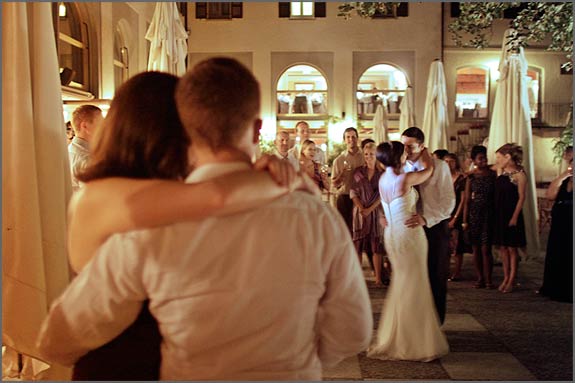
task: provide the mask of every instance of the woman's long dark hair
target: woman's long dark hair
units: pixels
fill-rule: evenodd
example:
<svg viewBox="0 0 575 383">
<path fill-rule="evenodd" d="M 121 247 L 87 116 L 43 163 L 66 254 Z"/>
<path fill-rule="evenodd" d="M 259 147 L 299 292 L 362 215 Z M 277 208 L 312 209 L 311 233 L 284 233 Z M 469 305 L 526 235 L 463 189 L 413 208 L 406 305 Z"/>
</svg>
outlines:
<svg viewBox="0 0 575 383">
<path fill-rule="evenodd" d="M 179 119 L 174 98 L 174 94 L 178 78 L 170 74 L 157 72 L 144 72 L 131 78 L 118 89 L 112 102 L 107 116 L 95 136 L 88 168 L 77 177 L 83 182 L 108 177 L 179 179 L 185 178 L 189 172 L 188 151 L 190 140 Z"/>
<path fill-rule="evenodd" d="M 382 143 L 377 146 L 377 150 L 376 157 L 384 166 L 396 169 L 400 168 L 402 164 L 401 162 L 401 158 L 404 152 L 404 146 L 402 142 L 396 141 Z"/>
</svg>

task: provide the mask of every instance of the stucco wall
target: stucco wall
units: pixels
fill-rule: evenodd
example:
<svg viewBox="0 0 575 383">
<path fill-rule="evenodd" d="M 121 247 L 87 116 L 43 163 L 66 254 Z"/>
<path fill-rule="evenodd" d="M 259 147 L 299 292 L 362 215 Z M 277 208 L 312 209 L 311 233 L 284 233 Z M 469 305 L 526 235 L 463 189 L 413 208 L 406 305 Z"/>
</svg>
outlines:
<svg viewBox="0 0 575 383">
<path fill-rule="evenodd" d="M 330 96 L 329 113 L 339 117 L 345 112 L 347 121 L 351 121 L 355 114 L 355 86 L 359 77 L 357 73 L 359 65 L 374 65 L 381 62 L 405 63 L 405 70 L 412 84 L 422 84 L 414 87 L 414 98 L 418 122 L 422 120 L 429 64 L 441 55 L 441 3 L 409 3 L 409 18 L 367 20 L 354 16 L 349 21 L 337 16 L 339 2 L 327 2 L 327 17 L 310 20 L 293 20 L 278 17 L 278 3 L 272 2 L 259 3 L 243 2 L 243 19 L 221 20 L 200 20 L 195 18 L 195 4 L 189 3 L 188 8 L 190 36 L 188 42 L 190 55 L 196 57 L 198 53 L 223 54 L 227 52 L 251 52 L 253 56 L 253 70 L 263 89 L 262 112 L 264 119 L 275 120 L 275 97 L 274 93 L 279 51 L 284 55 L 279 66 L 289 67 L 291 51 L 291 64 L 301 63 L 302 55 L 313 54 L 330 54 L 333 58 L 333 69 L 328 66 L 319 69 L 333 72 L 333 77 L 328 79 Z M 406 51 L 410 58 L 406 62 Z"/>
</svg>

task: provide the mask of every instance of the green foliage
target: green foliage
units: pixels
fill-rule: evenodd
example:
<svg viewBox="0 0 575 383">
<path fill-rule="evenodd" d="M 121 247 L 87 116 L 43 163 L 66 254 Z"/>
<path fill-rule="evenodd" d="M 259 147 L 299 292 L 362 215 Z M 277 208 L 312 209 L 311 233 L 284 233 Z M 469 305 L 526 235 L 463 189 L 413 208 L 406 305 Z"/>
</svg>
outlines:
<svg viewBox="0 0 575 383">
<path fill-rule="evenodd" d="M 547 49 L 549 50 L 565 52 L 568 60 L 562 65 L 570 70 L 572 66 L 573 42 L 573 15 L 571 2 L 556 3 L 540 2 L 527 2 L 525 6 L 511 22 L 510 25 L 515 31 L 506 43 L 509 49 L 514 49 L 518 47 L 527 47 L 530 42 L 539 42 L 550 36 L 551 42 Z M 492 33 L 492 25 L 494 20 L 502 17 L 504 10 L 518 6 L 520 2 L 505 3 L 501 2 L 460 2 L 460 8 L 461 12 L 459 17 L 451 23 L 448 27 L 457 46 L 484 48 L 488 46 Z M 465 43 L 464 35 L 471 35 Z"/>
<path fill-rule="evenodd" d="M 384 15 L 391 15 L 396 17 L 396 10 L 400 3 L 398 2 L 347 2 L 342 4 L 338 7 L 339 11 L 338 16 L 343 17 L 347 19 L 351 18 L 351 14 L 355 11 L 360 17 L 365 18 L 369 18 L 373 17 L 376 12 L 380 13 Z"/>
<path fill-rule="evenodd" d="M 275 146 L 273 140 L 264 140 L 260 135 L 259 146 L 262 154 L 273 154 Z"/>
<path fill-rule="evenodd" d="M 342 152 L 346 150 L 347 146 L 345 143 L 331 143 L 331 147 L 329 153 L 329 155 L 327 159 L 327 163 L 330 168 L 332 167 L 334 161 Z"/>
<path fill-rule="evenodd" d="M 554 163 L 560 163 L 566 148 L 573 145 L 573 118 L 572 114 L 573 110 L 573 105 L 571 105 L 571 111 L 569 114 L 569 121 L 567 125 L 562 132 L 560 136 L 556 139 L 555 144 L 552 149 L 554 154 Z"/>
</svg>

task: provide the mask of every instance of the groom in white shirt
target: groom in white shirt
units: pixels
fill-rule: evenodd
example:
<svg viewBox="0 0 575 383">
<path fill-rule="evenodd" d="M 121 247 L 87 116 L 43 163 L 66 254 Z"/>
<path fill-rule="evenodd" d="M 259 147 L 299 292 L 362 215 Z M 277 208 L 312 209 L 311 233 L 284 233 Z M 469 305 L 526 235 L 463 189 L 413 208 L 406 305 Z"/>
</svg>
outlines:
<svg viewBox="0 0 575 383">
<path fill-rule="evenodd" d="M 168 380 L 322 380 L 322 366 L 332 365 L 367 348 L 372 334 L 372 315 L 367 290 L 353 244 L 344 222 L 337 212 L 312 195 L 297 191 L 252 210 L 224 217 L 214 217 L 112 236 L 53 306 L 43 326 L 39 346 L 46 360 L 70 365 L 89 350 L 99 347 L 117 336 L 135 320 L 145 299 L 150 299 L 150 311 L 157 320 L 163 338 L 160 379 Z M 196 182 L 248 169 L 258 141 L 261 124 L 259 85 L 249 70 L 233 59 L 213 58 L 200 63 L 182 77 L 176 91 L 176 103 L 181 120 L 192 140 L 191 151 L 197 167 L 185 182 Z"/>
<path fill-rule="evenodd" d="M 448 221 L 455 205 L 455 195 L 449 168 L 446 162 L 434 158 L 434 170 L 432 176 L 418 188 L 420 199 L 418 205 L 418 213 L 405 223 L 409 227 L 423 225 L 428 241 L 428 273 L 435 304 L 441 324 L 444 322 L 446 310 L 446 298 L 450 256 L 449 251 L 449 234 Z M 424 147 L 424 134 L 418 127 L 410 127 L 402 133 L 401 140 L 405 147 L 407 159 L 404 169 L 405 173 L 422 169 L 419 158 Z"/>
</svg>

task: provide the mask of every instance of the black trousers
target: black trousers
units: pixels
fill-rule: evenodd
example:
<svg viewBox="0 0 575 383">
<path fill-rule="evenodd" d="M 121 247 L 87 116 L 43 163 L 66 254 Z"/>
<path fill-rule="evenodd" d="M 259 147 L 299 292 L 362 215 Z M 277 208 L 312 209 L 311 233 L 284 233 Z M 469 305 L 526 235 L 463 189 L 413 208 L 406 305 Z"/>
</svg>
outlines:
<svg viewBox="0 0 575 383">
<path fill-rule="evenodd" d="M 336 205 L 337 209 L 343 218 L 348 228 L 350 235 L 352 235 L 353 209 L 353 202 L 348 194 L 341 194 L 337 196 Z"/>
<path fill-rule="evenodd" d="M 435 305 L 441 324 L 443 324 L 445 319 L 446 306 L 447 283 L 449 272 L 449 264 L 450 260 L 449 247 L 449 236 L 448 219 L 447 219 L 429 228 L 425 227 L 424 228 L 428 242 L 428 274 Z"/>
</svg>

